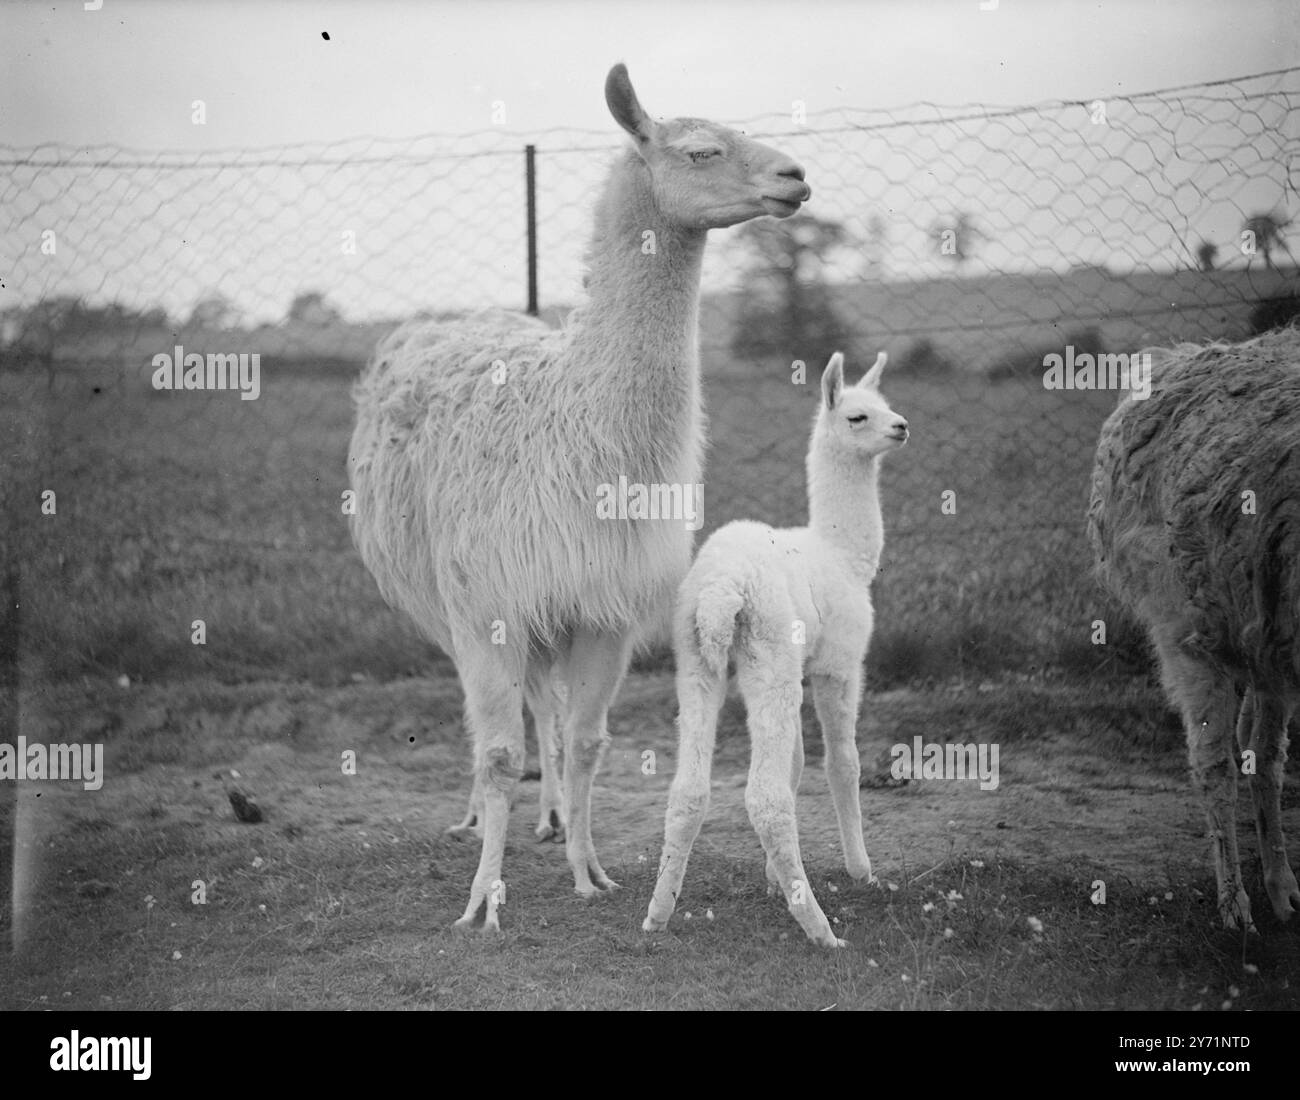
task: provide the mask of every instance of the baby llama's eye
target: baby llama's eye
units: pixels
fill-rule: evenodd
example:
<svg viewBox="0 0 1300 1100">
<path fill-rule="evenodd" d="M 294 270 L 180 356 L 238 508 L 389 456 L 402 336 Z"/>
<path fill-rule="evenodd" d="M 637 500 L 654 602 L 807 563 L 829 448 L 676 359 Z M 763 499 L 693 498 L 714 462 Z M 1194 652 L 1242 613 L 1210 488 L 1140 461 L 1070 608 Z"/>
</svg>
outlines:
<svg viewBox="0 0 1300 1100">
<path fill-rule="evenodd" d="M 858 414 L 860 415 L 851 416 L 847 418 L 849 422 L 856 425 L 866 423 L 868 419 L 867 414 Z"/>
<path fill-rule="evenodd" d="M 720 155 L 716 150 L 698 150 L 692 151 L 688 154 L 691 160 L 697 163 L 708 159 L 712 157 Z"/>
</svg>

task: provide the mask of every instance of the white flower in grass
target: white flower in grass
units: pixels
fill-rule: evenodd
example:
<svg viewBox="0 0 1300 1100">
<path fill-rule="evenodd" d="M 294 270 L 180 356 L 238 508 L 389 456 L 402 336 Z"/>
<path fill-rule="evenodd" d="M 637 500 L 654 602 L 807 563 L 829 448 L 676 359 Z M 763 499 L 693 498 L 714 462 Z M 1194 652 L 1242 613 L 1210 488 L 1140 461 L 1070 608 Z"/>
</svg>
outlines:
<svg viewBox="0 0 1300 1100">
<path fill-rule="evenodd" d="M 921 906 L 924 913 L 929 913 L 935 910 L 935 906 L 932 902 L 927 901 Z"/>
<path fill-rule="evenodd" d="M 1043 922 L 1038 918 L 1034 916 L 1027 917 L 1028 928 L 1036 935 L 1041 935 L 1044 929 Z"/>
</svg>

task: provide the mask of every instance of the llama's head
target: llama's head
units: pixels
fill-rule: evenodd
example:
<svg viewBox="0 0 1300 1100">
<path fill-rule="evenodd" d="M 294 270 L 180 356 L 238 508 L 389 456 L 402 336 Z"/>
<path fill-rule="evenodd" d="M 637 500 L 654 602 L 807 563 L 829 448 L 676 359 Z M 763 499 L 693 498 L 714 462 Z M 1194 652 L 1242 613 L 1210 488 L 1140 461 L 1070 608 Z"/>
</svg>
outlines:
<svg viewBox="0 0 1300 1100">
<path fill-rule="evenodd" d="M 641 106 L 622 62 L 611 68 L 606 81 L 606 100 L 613 117 L 634 140 L 634 148 L 650 172 L 652 193 L 661 213 L 673 223 L 692 229 L 723 228 L 763 215 L 785 218 L 795 213 L 811 194 L 801 166 L 791 158 L 720 124 L 688 117 L 655 122 Z"/>
<path fill-rule="evenodd" d="M 822 398 L 814 434 L 819 447 L 846 458 L 856 457 L 869 459 L 903 445 L 908 439 L 908 422 L 892 410 L 879 390 L 879 383 L 887 358 L 884 352 L 879 353 L 876 361 L 856 385 L 845 385 L 843 377 L 843 354 L 835 351 L 822 375 Z"/>
</svg>

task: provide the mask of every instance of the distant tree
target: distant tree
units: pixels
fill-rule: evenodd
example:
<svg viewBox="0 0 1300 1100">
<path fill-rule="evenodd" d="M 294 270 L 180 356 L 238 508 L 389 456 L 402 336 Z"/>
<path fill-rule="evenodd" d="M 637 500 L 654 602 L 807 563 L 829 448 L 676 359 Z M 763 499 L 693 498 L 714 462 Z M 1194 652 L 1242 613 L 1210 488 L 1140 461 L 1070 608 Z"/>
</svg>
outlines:
<svg viewBox="0 0 1300 1100">
<path fill-rule="evenodd" d="M 1295 258 L 1285 240 L 1284 230 L 1290 223 L 1290 219 L 1280 217 L 1272 212 L 1252 215 L 1246 219 L 1242 226 L 1243 244 L 1249 243 L 1253 244 L 1253 250 L 1246 250 L 1248 268 L 1255 252 L 1262 254 L 1266 265 L 1269 269 L 1276 270 L 1272 257 L 1273 249 L 1278 248 L 1284 251 L 1295 265 Z"/>
<path fill-rule="evenodd" d="M 190 325 L 209 329 L 221 329 L 234 327 L 238 321 L 237 311 L 225 296 L 219 293 L 211 293 L 200 299 L 195 305 L 189 319 Z"/>
<path fill-rule="evenodd" d="M 1194 252 L 1199 270 L 1206 272 L 1215 270 L 1219 249 L 1218 244 L 1202 239 Z"/>
<path fill-rule="evenodd" d="M 307 324 L 327 324 L 341 320 L 341 313 L 325 299 L 324 294 L 318 291 L 307 291 L 297 295 L 290 305 L 287 317 L 288 321 Z"/>
<path fill-rule="evenodd" d="M 957 211 L 954 215 L 939 220 L 931 227 L 931 235 L 938 254 L 945 259 L 950 260 L 958 270 L 971 259 L 980 242 L 989 241 L 989 237 L 978 228 L 970 214 L 964 211 Z"/>
<path fill-rule="evenodd" d="M 851 334 L 835 312 L 823 279 L 825 268 L 835 251 L 857 243 L 842 223 L 803 213 L 782 221 L 763 220 L 747 222 L 737 238 L 751 255 L 742 282 L 744 302 L 733 340 L 733 349 L 738 355 L 777 352 L 803 358 L 820 356 L 847 345 Z"/>
<path fill-rule="evenodd" d="M 888 249 L 888 229 L 885 219 L 878 213 L 873 213 L 868 219 L 866 237 L 862 250 L 863 260 L 863 277 L 869 279 L 883 279 L 885 272 L 885 256 Z"/>
</svg>

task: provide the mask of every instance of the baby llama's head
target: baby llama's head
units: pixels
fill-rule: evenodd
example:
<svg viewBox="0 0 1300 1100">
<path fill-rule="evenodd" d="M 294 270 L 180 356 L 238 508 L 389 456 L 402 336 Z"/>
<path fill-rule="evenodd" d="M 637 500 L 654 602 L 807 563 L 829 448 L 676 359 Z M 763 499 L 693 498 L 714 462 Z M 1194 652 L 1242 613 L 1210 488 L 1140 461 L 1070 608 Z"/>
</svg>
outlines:
<svg viewBox="0 0 1300 1100">
<path fill-rule="evenodd" d="M 839 462 L 860 461 L 864 464 L 884 453 L 902 446 L 908 439 L 908 422 L 891 409 L 879 389 L 879 381 L 888 356 L 882 351 L 876 361 L 855 386 L 845 385 L 843 375 L 843 355 L 836 351 L 831 357 L 822 375 L 822 398 L 814 430 L 810 459 L 816 453 Z"/>
</svg>

